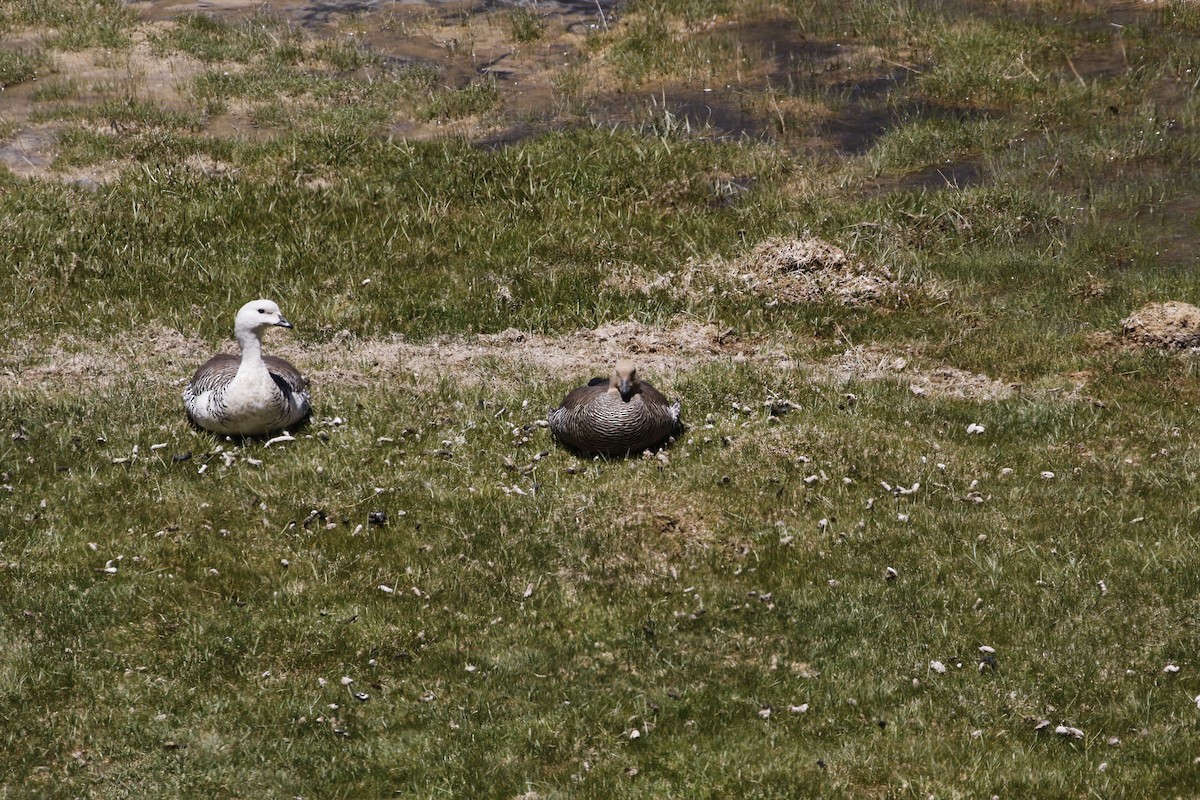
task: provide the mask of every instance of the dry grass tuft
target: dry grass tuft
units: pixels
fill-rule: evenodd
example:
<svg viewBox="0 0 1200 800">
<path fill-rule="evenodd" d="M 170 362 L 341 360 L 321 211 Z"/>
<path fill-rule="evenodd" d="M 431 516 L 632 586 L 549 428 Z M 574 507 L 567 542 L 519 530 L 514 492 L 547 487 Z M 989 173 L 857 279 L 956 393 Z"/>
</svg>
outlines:
<svg viewBox="0 0 1200 800">
<path fill-rule="evenodd" d="M 678 269 L 652 275 L 631 266 L 615 272 L 606 281 L 607 287 L 621 291 L 635 291 L 648 295 L 661 291 L 676 299 L 702 299 L 710 295 L 750 294 L 766 298 L 767 305 L 832 303 L 847 308 L 895 306 L 905 302 L 911 289 L 896 278 L 887 267 L 859 262 L 839 248 L 816 237 L 799 238 L 769 238 L 759 243 L 747 254 L 733 261 L 720 260 L 704 262 L 690 259 Z"/>
<path fill-rule="evenodd" d="M 748 290 L 782 303 L 804 303 L 833 302 L 847 307 L 902 303 L 906 297 L 903 288 L 890 271 L 881 265 L 869 265 L 852 259 L 841 249 L 818 238 L 771 238 L 760 243 L 746 256 L 736 263 L 736 278 Z"/>
</svg>

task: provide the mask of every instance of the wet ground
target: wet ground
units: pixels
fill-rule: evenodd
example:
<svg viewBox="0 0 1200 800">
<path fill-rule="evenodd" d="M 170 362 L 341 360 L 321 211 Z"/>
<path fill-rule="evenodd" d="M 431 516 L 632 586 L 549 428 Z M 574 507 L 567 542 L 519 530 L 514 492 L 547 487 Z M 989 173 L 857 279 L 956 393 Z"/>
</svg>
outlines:
<svg viewBox="0 0 1200 800">
<path fill-rule="evenodd" d="M 180 55 L 162 58 L 146 43 L 151 36 L 185 15 L 198 14 L 232 20 L 268 13 L 315 37 L 348 38 L 376 54 L 389 69 L 415 64 L 433 67 L 443 88 L 461 88 L 481 80 L 495 82 L 501 109 L 487 119 L 447 125 L 399 118 L 391 132 L 399 137 L 424 138 L 452 133 L 488 147 L 503 146 L 554 128 L 583 124 L 601 126 L 665 124 L 717 139 L 770 139 L 816 162 L 868 151 L 879 138 L 905 120 L 920 117 L 965 118 L 997 113 L 976 107 L 920 107 L 894 99 L 922 65 L 898 64 L 853 44 L 808 37 L 797 20 L 762 16 L 748 22 L 716 17 L 688 32 L 705 45 L 745 53 L 746 70 L 707 83 L 653 80 L 633 86 L 605 74 L 596 60 L 587 61 L 588 36 L 619 23 L 619 0 L 162 0 L 135 0 L 128 3 L 141 20 L 131 55 L 111 59 L 102 53 L 54 53 L 55 72 L 77 83 L 184 109 L 180 88 L 210 66 Z M 0 163 L 19 175 L 44 175 L 51 169 L 60 123 L 36 121 L 38 82 L 30 81 L 0 91 L 0 133 L 7 122 L 11 130 L 0 142 Z M 1120 43 L 1099 45 L 1069 63 L 1080 80 L 1110 77 L 1130 69 Z M 983 177 L 978 163 L 935 165 L 906 179 L 906 186 L 925 188 L 971 185 Z M 213 136 L 264 136 L 248 116 L 235 113 L 206 118 L 204 133 Z M 1145 17 L 1137 3 L 1123 3 L 1074 25 L 1124 26 Z M 544 24 L 544 34 L 530 43 L 516 43 L 510 15 L 517 9 L 534 12 Z M 996 5 L 963 0 L 945 13 L 995 15 Z M 573 66 L 587 73 L 576 97 L 564 91 L 560 83 Z M 36 46 L 36 39 L 0 41 L 1 48 L 18 49 Z M 100 180 L 103 175 L 67 175 L 72 180 Z M 86 90 L 75 102 L 95 102 Z"/>
<path fill-rule="evenodd" d="M 627 85 L 588 74 L 580 97 L 566 97 L 557 83 L 572 65 L 584 64 L 588 36 L 618 23 L 620 10 L 614 0 L 272 0 L 139 0 L 129 3 L 141 22 L 132 54 L 116 60 L 97 53 L 54 53 L 55 73 L 82 86 L 102 86 L 182 110 L 181 86 L 208 66 L 182 57 L 156 60 L 146 40 L 184 15 L 199 14 L 233 20 L 269 13 L 319 38 L 351 37 L 390 67 L 418 64 L 434 67 L 444 88 L 461 88 L 480 80 L 494 81 L 502 110 L 484 125 L 458 126 L 452 130 L 484 146 L 502 146 L 553 128 L 580 124 L 614 126 L 666 123 L 713 138 L 789 139 L 788 143 L 813 154 L 862 153 L 895 121 L 895 113 L 887 109 L 886 95 L 908 77 L 906 70 L 886 65 L 866 77 L 842 70 L 851 48 L 805 37 L 791 22 L 765 19 L 750 23 L 716 21 L 695 33 L 712 44 L 739 48 L 752 55 L 750 68 L 735 81 L 712 80 L 711 85 L 685 85 L 678 81 Z M 62 124 L 32 121 L 39 84 L 32 80 L 0 92 L 0 120 L 16 128 L 0 145 L 0 163 L 19 175 L 46 175 L 55 155 L 53 146 Z M 761 99 L 775 86 L 785 96 L 797 82 L 812 81 L 815 77 L 849 101 L 837 116 L 801 117 L 800 129 Z M 543 23 L 545 35 L 529 43 L 515 43 L 510 16 L 518 8 L 535 12 Z M 207 135 L 262 135 L 248 119 L 225 115 L 205 120 Z M 400 119 L 391 133 L 411 139 L 446 134 L 446 126 Z M 37 44 L 12 40 L 0 45 L 17 49 Z M 93 102 L 86 92 L 73 102 Z"/>
</svg>

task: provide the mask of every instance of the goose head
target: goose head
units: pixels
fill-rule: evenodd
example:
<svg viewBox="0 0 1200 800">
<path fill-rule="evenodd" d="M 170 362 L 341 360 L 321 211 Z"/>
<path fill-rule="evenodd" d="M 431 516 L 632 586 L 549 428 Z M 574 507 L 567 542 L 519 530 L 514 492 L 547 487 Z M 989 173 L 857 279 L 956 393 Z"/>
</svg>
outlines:
<svg viewBox="0 0 1200 800">
<path fill-rule="evenodd" d="M 235 320 L 235 334 L 251 333 L 260 336 L 265 329 L 274 326 L 286 328 L 294 327 L 282 314 L 277 304 L 270 300 L 260 299 L 246 304 L 238 311 Z"/>
<path fill-rule="evenodd" d="M 616 390 L 620 395 L 623 401 L 629 401 L 638 388 L 638 380 L 637 367 L 632 361 L 623 359 L 616 363 L 610 382 L 610 390 Z"/>
</svg>

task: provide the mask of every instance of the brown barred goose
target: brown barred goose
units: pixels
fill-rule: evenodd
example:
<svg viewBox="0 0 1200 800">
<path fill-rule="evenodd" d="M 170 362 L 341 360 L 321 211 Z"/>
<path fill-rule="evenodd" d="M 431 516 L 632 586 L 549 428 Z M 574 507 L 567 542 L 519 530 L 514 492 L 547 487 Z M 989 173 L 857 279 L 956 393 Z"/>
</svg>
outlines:
<svg viewBox="0 0 1200 800">
<path fill-rule="evenodd" d="M 249 436 L 264 435 L 291 427 L 305 418 L 310 410 L 310 398 L 306 380 L 294 366 L 279 357 L 262 355 L 262 334 L 269 327 L 293 328 L 275 303 L 268 300 L 257 300 L 246 304 L 238 311 L 235 321 L 235 335 L 241 350 L 240 357 L 229 354 L 218 354 L 198 368 L 182 394 L 188 416 L 199 427 L 215 433 Z"/>
<path fill-rule="evenodd" d="M 630 360 L 617 361 L 611 378 L 596 378 L 568 393 L 561 406 L 548 412 L 549 427 L 557 439 L 581 452 L 610 456 L 621 456 L 661 444 L 677 430 L 680 424 L 680 402 L 672 403 L 649 383 L 639 378 L 637 368 Z"/>
</svg>

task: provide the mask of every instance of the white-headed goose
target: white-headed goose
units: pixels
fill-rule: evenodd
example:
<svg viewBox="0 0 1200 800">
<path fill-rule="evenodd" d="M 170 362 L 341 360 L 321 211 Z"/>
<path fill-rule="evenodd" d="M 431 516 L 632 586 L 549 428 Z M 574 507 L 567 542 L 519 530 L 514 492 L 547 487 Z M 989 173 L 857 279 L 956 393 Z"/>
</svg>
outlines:
<svg viewBox="0 0 1200 800">
<path fill-rule="evenodd" d="M 264 435 L 289 428 L 304 419 L 310 411 L 310 399 L 306 380 L 294 366 L 279 357 L 262 355 L 262 334 L 269 327 L 294 327 L 282 315 L 275 302 L 259 299 L 246 304 L 238 311 L 235 321 L 235 336 L 240 347 L 240 355 L 218 354 L 198 368 L 182 394 L 189 418 L 198 426 L 214 433 L 249 436 Z"/>
</svg>

